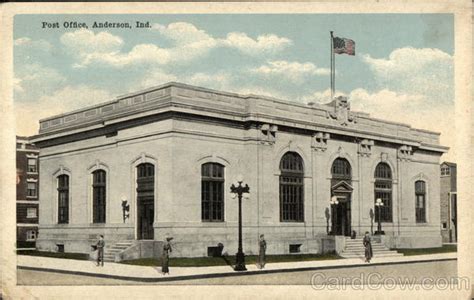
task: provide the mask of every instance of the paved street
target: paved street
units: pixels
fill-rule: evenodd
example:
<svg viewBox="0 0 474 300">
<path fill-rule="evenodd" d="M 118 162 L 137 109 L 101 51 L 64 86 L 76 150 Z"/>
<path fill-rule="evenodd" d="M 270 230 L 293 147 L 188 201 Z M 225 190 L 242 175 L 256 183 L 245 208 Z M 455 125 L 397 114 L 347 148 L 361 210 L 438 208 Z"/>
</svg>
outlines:
<svg viewBox="0 0 474 300">
<path fill-rule="evenodd" d="M 200 279 L 181 280 L 162 282 L 144 282 L 130 281 L 96 277 L 64 274 L 49 272 L 22 270 L 18 270 L 18 285 L 140 285 L 144 284 L 177 285 L 233 285 L 237 284 L 252 285 L 311 285 L 312 277 L 315 284 L 324 284 L 328 279 L 342 281 L 361 277 L 362 281 L 356 281 L 356 283 L 378 283 L 387 278 L 392 278 L 398 280 L 407 278 L 419 283 L 421 279 L 431 275 L 433 280 L 440 278 L 450 278 L 456 276 L 457 272 L 457 261 L 453 260 L 451 261 L 444 261 L 426 262 L 392 265 L 387 265 L 356 267 L 306 271 L 274 273 Z"/>
</svg>

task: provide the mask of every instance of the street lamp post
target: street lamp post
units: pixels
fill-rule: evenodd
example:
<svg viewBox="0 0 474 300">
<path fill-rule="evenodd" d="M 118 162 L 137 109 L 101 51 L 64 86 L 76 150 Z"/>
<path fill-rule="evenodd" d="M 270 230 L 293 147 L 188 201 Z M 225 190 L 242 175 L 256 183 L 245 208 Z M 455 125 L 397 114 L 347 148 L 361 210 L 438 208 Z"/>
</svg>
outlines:
<svg viewBox="0 0 474 300">
<path fill-rule="evenodd" d="M 122 204 L 123 220 L 124 224 L 126 220 L 128 217 L 129 219 L 129 214 L 130 206 L 125 196 L 122 196 Z"/>
<path fill-rule="evenodd" d="M 332 209 L 331 210 L 332 218 L 334 218 L 332 221 L 332 235 L 336 235 L 335 225 L 336 227 L 337 225 L 337 212 L 334 212 L 335 208 L 336 210 L 335 206 L 339 204 L 338 198 L 336 196 L 332 196 L 330 200 L 330 204 Z"/>
<path fill-rule="evenodd" d="M 377 198 L 376 201 L 375 206 L 377 207 L 378 211 L 378 225 L 377 229 L 376 234 L 381 235 L 385 234 L 384 233 L 382 230 L 381 221 L 381 207 L 384 205 L 382 200 L 379 198 Z"/>
<path fill-rule="evenodd" d="M 239 205 L 239 221 L 238 244 L 238 251 L 236 255 L 236 264 L 234 270 L 237 271 L 246 271 L 245 260 L 245 255 L 243 251 L 242 242 L 242 198 L 249 199 L 249 192 L 250 188 L 246 183 L 244 186 L 242 176 L 238 176 L 237 182 L 232 184 L 230 188 L 232 194 L 232 198 L 238 197 Z"/>
</svg>

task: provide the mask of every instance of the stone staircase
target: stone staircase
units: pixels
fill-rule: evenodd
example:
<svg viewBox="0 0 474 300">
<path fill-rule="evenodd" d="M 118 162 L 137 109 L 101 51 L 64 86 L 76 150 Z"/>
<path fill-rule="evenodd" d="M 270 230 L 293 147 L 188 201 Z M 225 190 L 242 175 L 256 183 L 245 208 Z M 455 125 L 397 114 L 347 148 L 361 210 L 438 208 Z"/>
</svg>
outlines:
<svg viewBox="0 0 474 300">
<path fill-rule="evenodd" d="M 365 248 L 363 245 L 363 238 L 350 239 L 350 237 L 346 237 L 345 243 L 345 247 L 340 256 L 347 258 L 358 258 L 365 259 Z M 392 257 L 403 256 L 403 254 L 396 252 L 398 251 L 391 250 L 381 243 L 376 241 L 372 238 L 372 244 L 373 258 L 384 257 Z"/>
<path fill-rule="evenodd" d="M 113 244 L 106 245 L 106 246 L 104 250 L 104 261 L 107 262 L 114 262 L 116 254 L 120 253 L 134 244 L 134 241 L 120 241 Z"/>
</svg>

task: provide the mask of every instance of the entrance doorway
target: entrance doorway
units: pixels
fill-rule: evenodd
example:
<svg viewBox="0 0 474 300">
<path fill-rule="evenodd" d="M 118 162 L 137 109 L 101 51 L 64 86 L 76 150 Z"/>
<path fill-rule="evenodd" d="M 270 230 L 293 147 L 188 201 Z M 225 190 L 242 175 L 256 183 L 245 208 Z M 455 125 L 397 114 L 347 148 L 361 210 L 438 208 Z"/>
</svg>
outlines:
<svg viewBox="0 0 474 300">
<path fill-rule="evenodd" d="M 154 239 L 154 232 L 153 228 L 154 216 L 154 198 L 145 197 L 141 198 L 139 196 L 138 201 L 139 205 L 138 232 L 138 239 Z"/>
<path fill-rule="evenodd" d="M 338 204 L 332 205 L 332 234 L 336 235 L 351 236 L 351 207 L 350 194 L 343 195 L 339 194 L 334 194 L 338 199 Z"/>
<path fill-rule="evenodd" d="M 154 230 L 153 228 L 154 218 L 154 165 L 147 163 L 137 165 L 137 239 L 154 239 Z"/>
</svg>

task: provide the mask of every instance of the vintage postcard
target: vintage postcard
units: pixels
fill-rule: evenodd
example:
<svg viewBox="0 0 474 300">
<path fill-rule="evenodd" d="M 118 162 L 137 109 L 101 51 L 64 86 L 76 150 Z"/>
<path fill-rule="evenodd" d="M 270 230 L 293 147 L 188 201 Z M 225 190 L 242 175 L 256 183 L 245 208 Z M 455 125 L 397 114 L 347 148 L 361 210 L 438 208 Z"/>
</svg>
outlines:
<svg viewBox="0 0 474 300">
<path fill-rule="evenodd" d="M 2 18 L 2 123 L 2 296 L 6 298 L 120 298 L 203 297 L 210 298 L 365 297 L 467 299 L 473 296 L 471 165 L 472 14 L 470 1 L 417 2 L 410 4 L 368 1 L 340 3 L 320 2 L 290 3 L 188 3 L 1 5 Z"/>
</svg>

